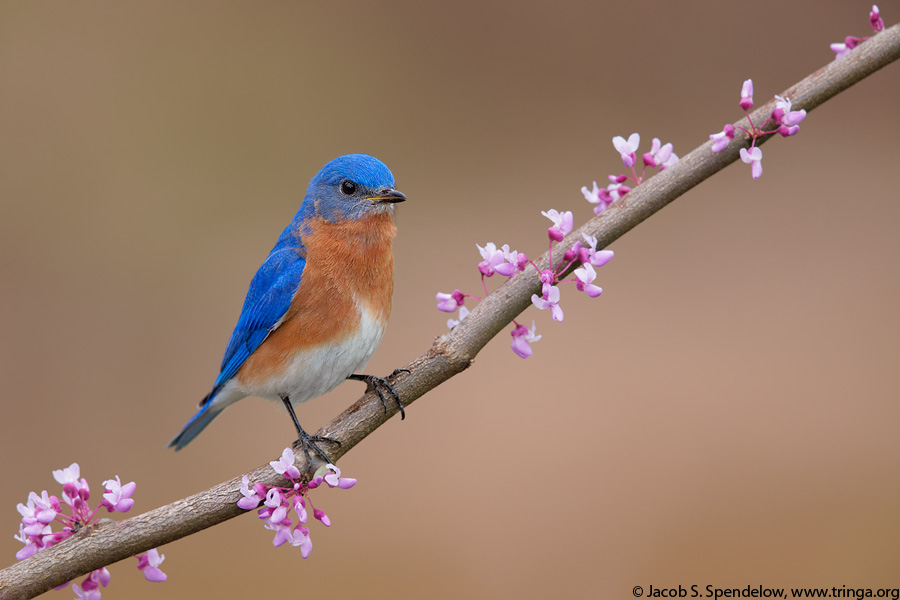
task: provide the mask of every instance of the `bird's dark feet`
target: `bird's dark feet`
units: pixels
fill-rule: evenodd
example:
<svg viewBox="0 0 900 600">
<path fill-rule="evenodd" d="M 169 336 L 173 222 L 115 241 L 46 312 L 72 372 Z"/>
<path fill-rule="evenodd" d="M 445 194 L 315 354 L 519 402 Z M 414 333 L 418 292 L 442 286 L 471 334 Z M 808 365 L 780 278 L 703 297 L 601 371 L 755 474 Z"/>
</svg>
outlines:
<svg viewBox="0 0 900 600">
<path fill-rule="evenodd" d="M 302 448 L 306 455 L 308 460 L 310 459 L 310 449 L 326 463 L 333 464 L 334 461 L 317 445 L 317 442 L 327 442 L 335 444 L 340 447 L 340 441 L 326 436 L 310 435 L 305 432 L 301 428 L 298 433 L 298 439 L 293 446 Z"/>
<path fill-rule="evenodd" d="M 298 435 L 298 439 L 295 445 L 299 444 L 302 448 L 306 455 L 308 460 L 310 459 L 310 450 L 313 450 L 324 462 L 333 464 L 333 462 L 319 447 L 315 442 L 329 442 L 341 446 L 340 441 L 329 437 L 314 435 L 309 435 L 300 425 L 289 397 L 285 396 L 281 398 L 291 417 L 296 429 Z"/>
<path fill-rule="evenodd" d="M 389 395 L 396 403 L 399 409 L 401 416 L 401 420 L 405 419 L 405 408 L 398 394 L 387 378 L 372 375 L 352 374 L 346 378 L 350 380 L 362 381 L 367 384 L 367 393 L 374 389 L 377 393 L 386 413 L 387 411 L 387 400 L 386 395 Z M 388 378 L 392 378 L 401 373 L 410 373 L 409 369 L 401 368 L 395 370 Z"/>
</svg>

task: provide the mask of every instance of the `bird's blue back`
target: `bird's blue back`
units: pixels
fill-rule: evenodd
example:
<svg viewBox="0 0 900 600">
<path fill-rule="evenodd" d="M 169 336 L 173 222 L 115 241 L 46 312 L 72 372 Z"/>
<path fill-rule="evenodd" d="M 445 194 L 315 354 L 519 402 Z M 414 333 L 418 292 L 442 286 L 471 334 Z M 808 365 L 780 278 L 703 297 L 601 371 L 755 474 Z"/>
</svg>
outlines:
<svg viewBox="0 0 900 600">
<path fill-rule="evenodd" d="M 293 296 L 299 287 L 306 262 L 302 252 L 302 246 L 289 246 L 282 240 L 291 228 L 289 227 L 282 236 L 252 280 L 239 318 L 228 344 L 222 361 L 220 373 L 214 385 L 213 396 L 218 389 L 233 376 L 244 362 L 265 339 L 277 322 L 283 317 L 290 307 Z"/>
</svg>

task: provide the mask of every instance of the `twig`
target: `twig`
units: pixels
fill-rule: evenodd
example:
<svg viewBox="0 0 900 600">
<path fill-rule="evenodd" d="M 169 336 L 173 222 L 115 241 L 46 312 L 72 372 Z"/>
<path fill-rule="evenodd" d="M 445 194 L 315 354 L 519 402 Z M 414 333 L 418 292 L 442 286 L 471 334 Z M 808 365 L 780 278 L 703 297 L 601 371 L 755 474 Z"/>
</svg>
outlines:
<svg viewBox="0 0 900 600">
<path fill-rule="evenodd" d="M 247 512 L 238 508 L 240 481 L 240 476 L 200 493 L 120 522 L 102 522 L 0 572 L 0 600 L 30 598 L 99 568 L 171 542 Z M 397 376 L 394 385 L 406 406 L 469 366 L 479 351 L 531 303 L 531 296 L 542 287 L 532 266 L 483 299 L 455 329 L 437 339 L 430 350 L 407 365 L 410 373 Z M 738 131 L 733 142 L 722 153 L 711 153 L 711 141 L 701 145 L 672 166 L 633 189 L 609 209 L 575 231 L 554 249 L 554 262 L 585 233 L 597 237 L 599 249 L 607 246 L 682 194 L 739 158 L 739 148 L 748 146 L 746 135 Z M 900 58 L 900 25 L 895 25 L 865 42 L 844 57 L 830 63 L 782 93 L 792 100 L 794 109 L 811 110 L 881 68 Z M 341 441 L 341 446 L 332 450 L 334 460 L 346 453 L 398 411 L 391 402 L 385 411 L 376 393 L 368 393 L 317 433 Z M 251 480 L 273 485 L 286 484 L 265 464 L 249 474 Z M 774 100 L 752 113 L 753 123 L 762 123 L 774 109 Z M 304 452 L 295 452 L 299 469 L 309 468 Z M 541 268 L 549 264 L 550 257 L 546 253 L 536 262 Z M 769 136 L 756 141 L 762 144 Z"/>
</svg>

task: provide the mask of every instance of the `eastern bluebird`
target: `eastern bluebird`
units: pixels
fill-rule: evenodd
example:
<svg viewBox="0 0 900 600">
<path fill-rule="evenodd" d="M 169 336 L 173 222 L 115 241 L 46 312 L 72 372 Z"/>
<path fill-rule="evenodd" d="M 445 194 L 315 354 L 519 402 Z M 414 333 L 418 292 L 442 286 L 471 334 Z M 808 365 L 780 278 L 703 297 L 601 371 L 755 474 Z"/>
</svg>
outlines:
<svg viewBox="0 0 900 600">
<path fill-rule="evenodd" d="M 301 441 L 328 462 L 327 456 L 313 443 L 323 439 L 310 436 L 300 427 L 293 406 L 326 393 L 348 378 L 362 381 L 377 389 L 384 403 L 384 386 L 402 408 L 399 398 L 383 378 L 354 374 L 365 366 L 381 340 L 390 311 L 393 286 L 392 239 L 395 235 L 394 204 L 407 198 L 394 188 L 393 174 L 382 162 L 365 154 L 352 154 L 333 159 L 312 179 L 299 210 L 252 280 L 238 321 L 227 346 L 219 374 L 209 394 L 201 401 L 199 410 L 170 443 L 177 451 L 189 443 L 227 406 L 249 395 L 282 401 L 290 413 Z"/>
</svg>

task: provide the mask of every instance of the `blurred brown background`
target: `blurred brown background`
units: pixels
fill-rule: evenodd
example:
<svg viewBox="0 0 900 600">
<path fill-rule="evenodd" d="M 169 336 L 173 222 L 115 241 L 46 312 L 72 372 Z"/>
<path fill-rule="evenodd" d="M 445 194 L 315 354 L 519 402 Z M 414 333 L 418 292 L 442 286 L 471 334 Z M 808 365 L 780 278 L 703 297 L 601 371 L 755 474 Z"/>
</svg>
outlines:
<svg viewBox="0 0 900 600">
<path fill-rule="evenodd" d="M 832 59 L 829 43 L 869 32 L 865 2 L 417 2 L 27 2 L 3 2 L 0 17 L 0 403 L 4 565 L 14 563 L 17 504 L 32 490 L 57 489 L 50 472 L 77 460 L 96 492 L 110 475 L 138 481 L 135 512 L 147 511 L 273 460 L 294 437 L 282 407 L 251 398 L 233 407 L 182 453 L 164 448 L 210 387 L 250 278 L 298 206 L 308 181 L 327 160 L 347 152 L 369 152 L 387 162 L 410 201 L 400 207 L 393 319 L 368 372 L 386 373 L 425 351 L 448 318 L 434 308 L 435 291 L 478 290 L 476 243 L 492 241 L 536 254 L 546 247 L 544 209 L 574 210 L 579 223 L 593 214 L 578 189 L 623 168 L 609 138 L 640 131 L 644 145 L 659 135 L 682 155 L 738 116 L 740 82 L 752 76 L 759 104 Z M 485 349 L 473 368 L 416 402 L 404 423 L 394 419 L 340 462 L 361 483 L 350 492 L 324 491 L 315 497 L 335 522 L 331 529 L 313 524 L 313 557 L 303 562 L 297 549 L 271 548 L 271 534 L 249 515 L 163 548 L 167 584 L 144 583 L 133 561 L 114 566 L 109 598 L 243 597 L 261 593 L 375 598 L 630 597 L 634 585 L 900 587 L 900 448 L 897 368 L 900 294 L 896 139 L 900 66 L 895 64 L 811 113 L 797 137 L 766 144 L 763 179 L 752 181 L 747 165 L 734 165 L 613 245 L 618 257 L 599 273 L 606 294 L 595 301 L 564 288 L 565 323 L 532 309 L 523 317 L 544 335 L 527 363 L 511 353 L 507 331 Z M 301 408 L 301 421 L 313 431 L 360 396 L 362 385 L 351 383 Z M 900 18 L 900 5 L 881 6 L 889 25 Z"/>
</svg>

